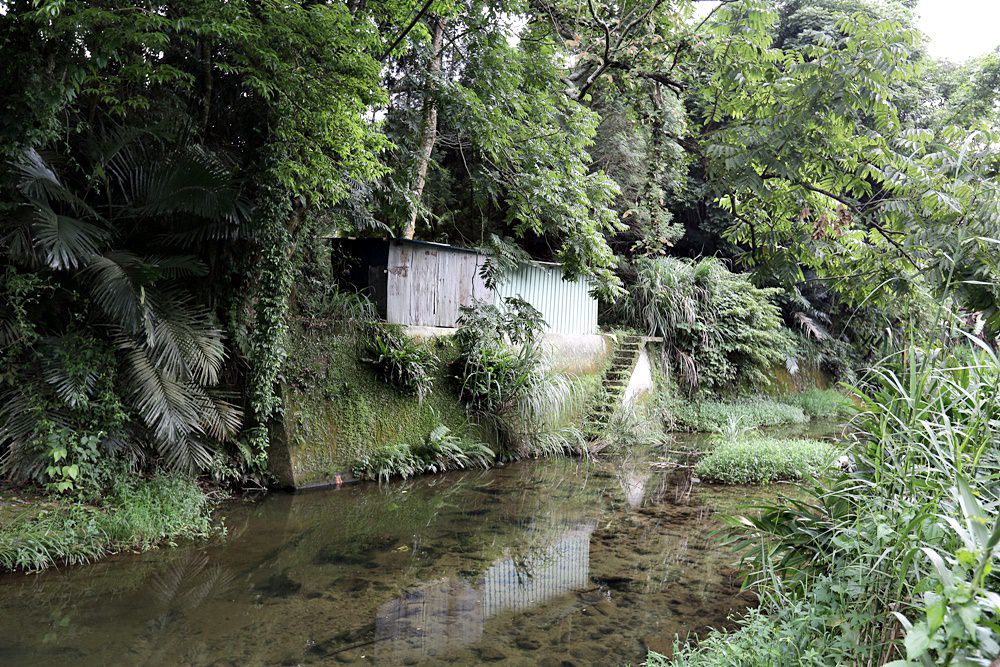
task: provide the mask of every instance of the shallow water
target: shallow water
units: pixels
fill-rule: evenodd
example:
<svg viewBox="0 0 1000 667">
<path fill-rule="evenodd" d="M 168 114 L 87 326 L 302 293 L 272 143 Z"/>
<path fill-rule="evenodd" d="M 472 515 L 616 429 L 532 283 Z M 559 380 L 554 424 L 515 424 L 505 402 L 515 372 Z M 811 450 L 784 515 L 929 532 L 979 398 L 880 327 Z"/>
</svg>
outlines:
<svg viewBox="0 0 1000 667">
<path fill-rule="evenodd" d="M 469 665 L 490 662 L 519 665 L 639 664 L 648 649 L 668 650 L 675 638 L 727 625 L 727 618 L 753 601 L 741 591 L 732 553 L 719 546 L 719 522 L 710 505 L 747 497 L 747 490 L 704 489 L 682 471 L 657 471 L 649 465 L 655 454 L 591 463 L 565 459 L 518 463 L 488 471 L 449 473 L 380 487 L 373 484 L 292 494 L 274 494 L 257 503 L 226 506 L 226 538 L 125 556 L 83 567 L 0 578 L 0 665 L 261 665 L 282 664 Z"/>
</svg>

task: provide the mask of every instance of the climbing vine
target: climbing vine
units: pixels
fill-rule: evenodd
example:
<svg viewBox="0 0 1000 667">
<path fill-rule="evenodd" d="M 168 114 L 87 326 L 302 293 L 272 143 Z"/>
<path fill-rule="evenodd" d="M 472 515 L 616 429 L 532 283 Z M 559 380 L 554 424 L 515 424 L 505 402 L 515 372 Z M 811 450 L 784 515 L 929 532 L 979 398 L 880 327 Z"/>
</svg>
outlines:
<svg viewBox="0 0 1000 667">
<path fill-rule="evenodd" d="M 251 364 L 248 392 L 254 426 L 246 431 L 252 465 L 264 466 L 268 441 L 266 423 L 280 407 L 280 397 L 274 388 L 286 355 L 285 344 L 289 298 L 292 281 L 292 262 L 288 254 L 291 239 L 287 224 L 293 210 L 290 199 L 277 184 L 266 184 L 260 191 L 255 214 L 259 259 L 252 297 L 252 329 L 249 336 L 248 354 Z"/>
</svg>

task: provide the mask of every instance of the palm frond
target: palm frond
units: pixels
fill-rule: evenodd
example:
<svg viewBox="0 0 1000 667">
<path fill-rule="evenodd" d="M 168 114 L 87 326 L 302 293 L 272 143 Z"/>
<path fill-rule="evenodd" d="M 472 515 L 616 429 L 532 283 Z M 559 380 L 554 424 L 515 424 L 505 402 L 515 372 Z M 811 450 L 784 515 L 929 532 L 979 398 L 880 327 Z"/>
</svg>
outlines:
<svg viewBox="0 0 1000 667">
<path fill-rule="evenodd" d="M 14 165 L 19 174 L 18 189 L 32 202 L 50 207 L 54 204 L 61 203 L 78 216 L 94 218 L 99 217 L 93 208 L 69 188 L 64 185 L 56 173 L 35 149 L 28 149 Z"/>
<path fill-rule="evenodd" d="M 53 388 L 60 400 L 70 407 L 74 408 L 87 402 L 98 378 L 95 368 L 85 368 L 80 371 L 70 370 L 65 364 L 61 363 L 62 359 L 54 355 L 45 355 L 42 370 L 42 376 Z"/>
<path fill-rule="evenodd" d="M 185 293 L 178 291 L 170 291 L 163 293 L 157 292 L 151 297 L 152 313 L 148 342 L 159 367 L 178 377 L 189 377 L 203 385 L 217 384 L 225 356 L 222 330 L 215 326 L 210 313 L 203 307 L 196 303 Z"/>
<path fill-rule="evenodd" d="M 162 443 L 179 442 L 202 430 L 196 402 L 192 398 L 192 385 L 197 392 L 198 386 L 167 374 L 155 362 L 148 349 L 128 339 L 122 339 L 120 345 L 124 351 L 126 396 L 134 406 L 143 422 L 151 431 L 157 441 Z"/>
<path fill-rule="evenodd" d="M 35 243 L 44 254 L 44 262 L 53 270 L 72 270 L 86 264 L 92 256 L 98 254 L 100 245 L 108 238 L 106 232 L 100 227 L 72 217 L 58 214 L 48 208 L 40 208 L 36 210 L 35 223 L 31 226 Z"/>
<path fill-rule="evenodd" d="M 171 154 L 164 155 L 141 144 L 134 144 L 122 148 L 107 163 L 106 168 L 114 177 L 124 196 L 120 206 L 129 208 L 130 217 L 142 218 L 181 214 L 205 219 L 236 221 L 241 210 L 240 188 L 231 171 L 218 156 L 198 146 L 189 146 Z"/>
</svg>

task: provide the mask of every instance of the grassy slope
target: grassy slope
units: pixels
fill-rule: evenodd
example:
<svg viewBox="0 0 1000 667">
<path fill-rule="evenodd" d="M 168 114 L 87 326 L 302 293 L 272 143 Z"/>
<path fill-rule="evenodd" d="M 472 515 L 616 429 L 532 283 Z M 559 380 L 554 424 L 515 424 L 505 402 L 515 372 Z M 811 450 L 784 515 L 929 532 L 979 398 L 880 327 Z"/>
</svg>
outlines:
<svg viewBox="0 0 1000 667">
<path fill-rule="evenodd" d="M 127 550 L 151 548 L 161 543 L 177 539 L 208 536 L 214 530 L 210 514 L 213 504 L 194 480 L 178 475 L 159 474 L 147 480 L 124 473 L 115 476 L 100 505 L 55 500 L 42 496 L 5 494 L 0 503 L 0 570 L 37 570 L 60 564 L 77 564 L 94 560 L 108 554 Z"/>
</svg>

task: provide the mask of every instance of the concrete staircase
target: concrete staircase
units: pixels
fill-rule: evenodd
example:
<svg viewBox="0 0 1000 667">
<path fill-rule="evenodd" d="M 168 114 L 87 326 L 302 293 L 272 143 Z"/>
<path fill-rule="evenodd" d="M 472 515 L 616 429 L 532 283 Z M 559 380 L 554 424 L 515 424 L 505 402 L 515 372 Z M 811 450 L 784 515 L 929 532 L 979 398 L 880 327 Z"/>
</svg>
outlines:
<svg viewBox="0 0 1000 667">
<path fill-rule="evenodd" d="M 593 398 L 587 417 L 586 429 L 590 436 L 598 436 L 607 428 L 614 413 L 621 406 L 624 394 L 646 341 L 645 336 L 631 335 L 624 338 L 612 355 L 611 362 L 602 379 L 601 387 Z"/>
</svg>

